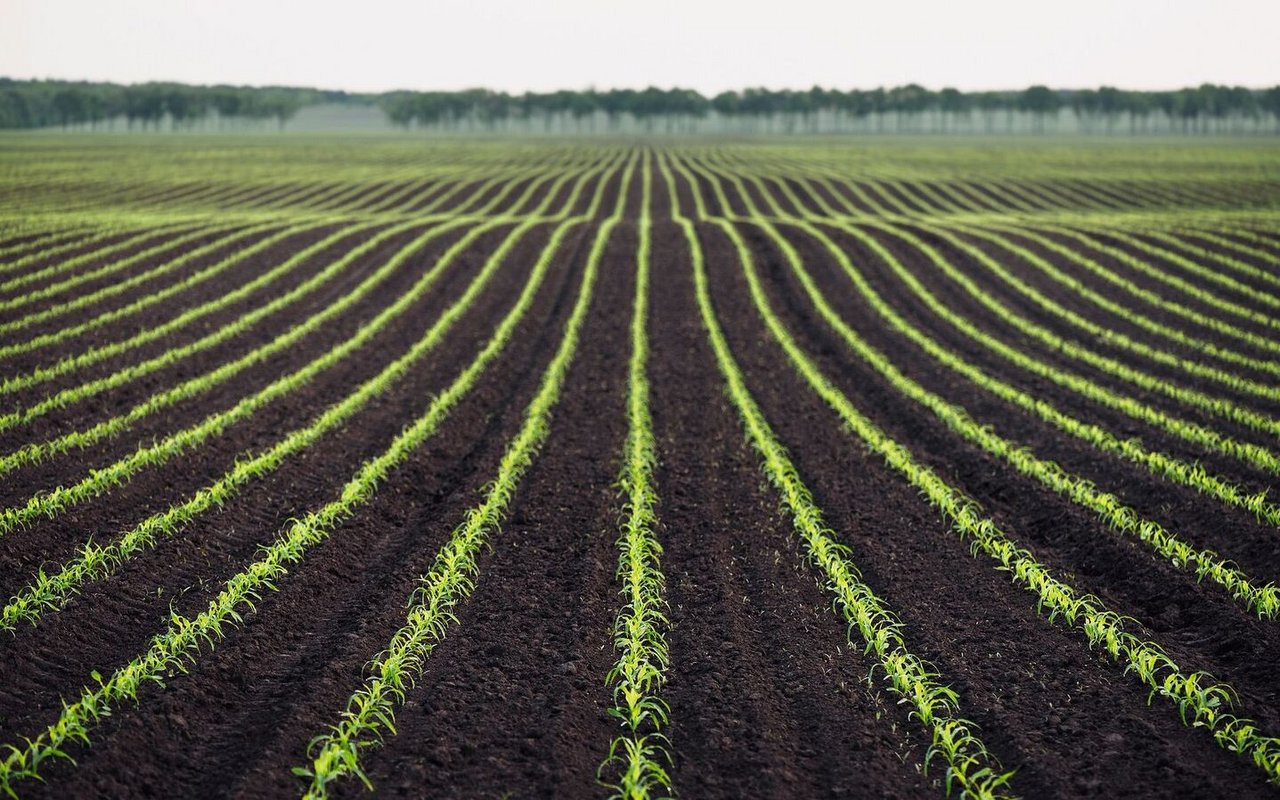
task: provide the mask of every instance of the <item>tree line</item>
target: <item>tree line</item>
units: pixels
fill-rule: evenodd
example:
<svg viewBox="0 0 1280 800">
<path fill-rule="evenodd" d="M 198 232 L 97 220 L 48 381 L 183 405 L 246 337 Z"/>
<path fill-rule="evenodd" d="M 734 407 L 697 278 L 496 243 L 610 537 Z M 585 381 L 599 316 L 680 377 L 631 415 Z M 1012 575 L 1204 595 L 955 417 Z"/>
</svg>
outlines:
<svg viewBox="0 0 1280 800">
<path fill-rule="evenodd" d="M 377 98 L 393 125 L 429 129 L 574 130 L 581 132 L 632 130 L 683 132 L 707 131 L 797 133 L 882 132 L 962 132 L 1209 133 L 1280 132 L 1280 85 L 1262 90 L 1209 84 L 1171 91 L 1142 92 L 1106 87 L 1078 90 L 1059 90 L 1040 85 L 1017 91 L 962 92 L 952 87 L 934 91 L 914 83 L 898 87 L 843 91 L 815 86 L 808 90 L 773 90 L 758 88 L 725 92 L 709 97 L 689 89 L 597 90 L 510 94 L 480 89 L 458 92 L 389 92 Z"/>
<path fill-rule="evenodd" d="M 92 127 L 113 126 L 120 121 L 129 129 L 191 128 L 210 120 L 222 125 L 273 124 L 281 128 L 302 108 L 324 102 L 350 102 L 356 97 L 345 92 L 288 87 L 196 86 L 178 83 L 150 83 L 131 85 L 108 83 L 53 81 L 22 81 L 0 78 L 0 128 Z"/>
<path fill-rule="evenodd" d="M 428 131 L 558 132 L 599 133 L 655 132 L 824 133 L 858 132 L 993 133 L 1037 132 L 1130 133 L 1243 133 L 1280 132 L 1280 86 L 1258 89 L 1209 84 L 1169 91 L 1133 91 L 1114 88 L 1063 90 L 1039 85 L 1016 91 L 963 92 L 951 87 L 934 91 L 914 83 L 890 88 L 782 90 L 752 88 L 706 96 L 694 90 L 659 88 L 510 93 L 479 89 L 445 92 L 393 91 L 375 95 L 289 87 L 196 86 L 166 82 L 131 85 L 54 81 L 19 81 L 0 78 L 0 128 L 93 127 L 122 123 L 129 128 L 152 129 L 275 123 L 281 129 L 302 108 L 322 103 L 378 105 L 392 125 Z"/>
</svg>

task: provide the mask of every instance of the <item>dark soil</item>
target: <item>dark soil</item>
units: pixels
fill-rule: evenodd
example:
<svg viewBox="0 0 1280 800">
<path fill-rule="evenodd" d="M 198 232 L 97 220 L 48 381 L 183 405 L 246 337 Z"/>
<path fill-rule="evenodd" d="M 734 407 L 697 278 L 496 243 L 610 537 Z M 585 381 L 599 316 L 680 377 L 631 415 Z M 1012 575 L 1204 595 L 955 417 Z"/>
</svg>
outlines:
<svg viewBox="0 0 1280 800">
<path fill-rule="evenodd" d="M 665 734 L 677 793 L 686 798 L 942 797 L 941 762 L 922 774 L 929 735 L 873 672 L 874 660 L 850 632 L 765 475 L 728 397 L 694 298 L 691 256 L 655 172 L 649 365 L 670 650 Z M 513 340 L 439 429 L 354 515 L 317 546 L 189 668 L 106 716 L 82 744 L 15 787 L 24 798 L 297 797 L 309 741 L 332 725 L 406 615 L 406 603 L 466 510 L 479 502 L 557 347 L 579 289 L 590 245 L 620 186 L 617 174 L 608 181 L 600 215 L 567 235 Z M 636 176 L 625 217 L 608 242 L 583 334 L 546 442 L 523 477 L 503 525 L 481 556 L 474 589 L 396 712 L 397 733 L 362 755 L 378 797 L 602 797 L 612 773 L 597 773 L 619 728 L 606 676 L 615 659 L 619 493 L 640 193 Z M 1260 771 L 1179 720 L 1176 710 L 1088 645 L 1083 634 L 1036 612 L 1036 599 L 958 537 L 907 481 L 866 449 L 798 375 L 759 318 L 731 243 L 717 225 L 699 225 L 715 310 L 750 388 L 866 583 L 903 619 L 906 645 L 934 666 L 1022 797 L 1248 798 L 1273 796 Z M 329 501 L 468 365 L 520 293 L 555 224 L 528 232 L 441 346 L 338 430 L 82 593 L 38 624 L 0 639 L 0 744 L 35 735 L 91 680 L 139 654 L 174 612 L 194 614 L 293 520 Z M 742 225 L 769 299 L 799 343 L 850 402 L 946 480 L 978 501 L 1003 529 L 1067 582 L 1125 614 L 1187 669 L 1205 669 L 1240 689 L 1240 711 L 1280 730 L 1280 634 L 1226 598 L 960 438 L 858 359 L 816 314 L 778 247 L 754 226 Z M 88 536 L 105 542 L 217 479 L 237 461 L 314 418 L 411 346 L 456 298 L 512 227 L 480 236 L 425 295 L 358 352 L 189 453 L 52 519 L 0 536 L 0 596 L 70 557 Z M 1096 451 L 981 391 L 887 328 L 818 243 L 793 228 L 780 227 L 837 313 L 911 377 L 1009 438 L 1083 476 L 1197 544 L 1219 548 L 1262 582 L 1280 577 L 1280 538 L 1258 522 Z M 4 476 L 0 502 L 14 506 L 224 409 L 340 344 L 408 288 L 463 232 L 427 244 L 368 297 L 304 340 L 225 384 L 141 421 L 121 436 Z M 0 435 L 3 452 L 123 413 L 157 391 L 234 359 L 339 299 L 425 227 L 399 233 L 289 310 L 187 361 Z M 830 233 L 888 302 L 922 330 L 990 372 L 1072 413 L 1180 456 L 1202 457 L 1183 444 L 1011 367 L 930 314 L 870 250 L 846 234 Z M 296 235 L 204 285 L 103 330 L 0 364 L 8 375 L 129 335 L 226 292 L 333 230 Z M 346 238 L 272 286 L 166 339 L 11 399 L 19 406 L 196 339 L 305 280 L 369 234 Z M 867 227 L 952 308 L 1057 368 L 1074 369 L 1120 392 L 1125 386 L 1031 342 L 983 312 L 902 241 Z M 1131 206 L 1145 186 L 1060 181 L 1026 186 L 1041 205 Z M 395 205 L 408 214 L 455 186 L 452 179 L 419 184 L 403 169 L 346 198 L 343 209 L 367 209 L 415 184 Z M 1073 334 L 936 236 L 914 229 L 1009 306 L 1064 336 Z M 231 196 L 197 185 L 155 193 L 155 201 L 270 205 L 285 186 L 262 186 Z M 726 210 L 703 175 L 675 187 L 685 214 L 699 190 L 712 214 L 768 205 L 752 183 L 745 199 L 726 184 Z M 1065 306 L 1136 338 L 1144 334 L 1023 269 L 1017 274 Z M 872 200 L 918 210 L 929 193 L 870 179 L 858 185 Z M 927 185 L 961 205 L 1004 206 L 979 183 Z M 479 208 L 503 190 L 470 178 L 445 208 Z M 1274 482 L 1220 458 L 1205 463 L 1256 488 Z M 1179 376 L 1100 342 L 1099 351 L 1170 380 Z M 528 214 L 550 185 L 514 209 L 528 176 L 498 206 Z M 358 779 L 335 784 L 334 797 L 368 796 Z M 966 237 L 1007 264 L 1010 254 Z M 574 212 L 584 212 L 596 183 L 590 182 Z"/>
<path fill-rule="evenodd" d="M 974 559 L 963 542 L 896 476 L 862 448 L 794 374 L 777 347 L 764 339 L 730 248 L 707 231 L 719 269 L 710 278 L 719 287 L 720 314 L 754 390 L 836 531 L 850 543 L 868 582 L 902 614 L 914 636 L 908 642 L 933 662 L 967 701 L 966 712 L 983 727 L 984 739 L 1007 765 L 1017 767 L 1020 790 L 1028 796 L 1072 796 L 1102 793 L 1173 797 L 1198 785 L 1206 797 L 1224 791 L 1228 779 L 1233 790 L 1265 797 L 1266 783 L 1242 768 L 1226 774 L 1234 759 L 1201 733 L 1183 728 L 1170 708 L 1146 705 L 1147 691 L 1092 654 L 1081 633 L 1051 626 L 1035 613 L 1035 599 L 1015 587 L 984 558 Z M 855 404 L 914 451 L 955 464 L 943 474 L 992 507 L 984 487 L 1000 488 L 1009 512 L 996 517 L 1015 538 L 1039 529 L 1063 534 L 1077 527 L 1094 547 L 1106 539 L 1080 512 L 1053 508 L 1051 498 L 1011 474 L 964 455 L 954 439 L 897 398 L 880 381 L 837 351 L 830 339 L 819 360 Z M 1027 665 L 1025 670 L 1010 670 L 1008 664 Z"/>
</svg>

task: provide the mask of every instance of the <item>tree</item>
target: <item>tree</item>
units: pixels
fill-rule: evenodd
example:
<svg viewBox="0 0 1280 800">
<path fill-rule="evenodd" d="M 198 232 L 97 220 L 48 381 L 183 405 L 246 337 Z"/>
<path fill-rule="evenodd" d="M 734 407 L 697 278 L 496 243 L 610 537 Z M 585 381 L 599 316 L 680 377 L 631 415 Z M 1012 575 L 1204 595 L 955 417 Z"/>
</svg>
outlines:
<svg viewBox="0 0 1280 800">
<path fill-rule="evenodd" d="M 80 89 L 72 87 L 57 90 L 52 97 L 52 106 L 59 125 L 66 127 L 86 121 L 86 94 Z"/>
<path fill-rule="evenodd" d="M 944 133 L 948 127 L 947 122 L 948 118 L 956 118 L 969 113 L 970 105 L 968 96 L 953 88 L 948 87 L 941 90 L 938 94 L 938 105 L 941 115 L 942 122 L 941 127 Z"/>
<path fill-rule="evenodd" d="M 1260 102 L 1260 107 L 1274 117 L 1277 131 L 1280 134 L 1280 85 L 1276 85 L 1265 90 L 1261 93 Z"/>
<path fill-rule="evenodd" d="M 1124 108 L 1123 92 L 1113 87 L 1104 86 L 1097 89 L 1097 110 L 1103 116 L 1106 127 L 1107 133 L 1112 133 L 1119 116 Z"/>
<path fill-rule="evenodd" d="M 712 109 L 724 116 L 735 116 L 741 113 L 741 97 L 736 91 L 726 91 L 718 94 L 710 100 Z"/>
<path fill-rule="evenodd" d="M 1068 102 L 1082 129 L 1088 131 L 1093 129 L 1099 109 L 1099 100 L 1097 91 L 1090 89 L 1073 91 Z"/>
<path fill-rule="evenodd" d="M 995 117 L 998 111 L 1005 108 L 1009 105 L 1001 94 L 997 92 L 981 92 L 974 97 L 974 104 L 982 113 L 984 121 L 984 128 L 987 133 L 991 133 L 994 129 Z"/>
<path fill-rule="evenodd" d="M 891 89 L 887 92 L 886 101 L 889 109 L 897 113 L 899 130 L 903 128 L 902 123 L 904 115 L 908 123 L 908 128 L 915 130 L 918 126 L 918 118 L 933 104 L 933 94 L 922 86 L 913 83 Z"/>
<path fill-rule="evenodd" d="M 124 92 L 124 107 L 127 120 L 130 127 L 139 120 L 144 128 L 149 122 L 158 126 L 164 112 L 164 99 L 160 91 L 153 85 L 128 86 Z"/>
<path fill-rule="evenodd" d="M 1135 136 L 1138 132 L 1140 119 L 1144 128 L 1147 124 L 1155 105 L 1155 97 L 1150 93 L 1129 91 L 1122 93 L 1122 103 L 1130 118 L 1130 134 Z"/>
<path fill-rule="evenodd" d="M 1061 106 L 1061 98 L 1058 93 L 1043 85 L 1033 85 L 1022 93 L 1019 100 L 1019 106 L 1022 110 L 1032 114 L 1035 121 L 1035 129 L 1037 133 L 1043 133 L 1045 125 L 1045 118 L 1050 114 L 1056 114 Z"/>
<path fill-rule="evenodd" d="M 1280 86 L 1264 90 L 1209 84 L 1167 92 L 1134 92 L 1110 86 L 1062 92 L 1039 84 L 1022 91 L 965 93 L 950 86 L 934 92 L 918 84 L 846 91 L 814 85 L 803 91 L 754 87 L 708 97 L 690 89 L 649 87 L 643 90 L 565 90 L 516 96 L 480 88 L 446 92 L 394 91 L 372 96 L 290 87 L 195 86 L 167 83 L 131 85 L 57 81 L 17 81 L 0 78 L 0 128 L 91 125 L 125 116 L 130 126 L 159 127 L 166 117 L 175 131 L 195 127 L 216 111 L 219 126 L 241 120 L 284 127 L 301 108 L 317 103 L 377 103 L 393 126 L 489 131 L 512 123 L 571 126 L 581 131 L 594 131 L 599 112 L 608 118 L 608 130 L 617 131 L 625 119 L 634 119 L 647 130 L 698 130 L 701 119 L 714 110 L 719 130 L 729 126 L 766 132 L 868 129 L 873 116 L 875 131 L 883 132 L 891 113 L 900 132 L 925 130 L 924 119 L 943 133 L 957 128 L 976 108 L 982 115 L 986 132 L 995 132 L 998 113 L 1006 113 L 1008 131 L 1013 132 L 1016 113 L 1030 115 L 1034 132 L 1042 132 L 1066 107 L 1084 131 L 1115 132 L 1117 122 L 1128 116 L 1130 134 L 1159 127 L 1179 128 L 1188 133 L 1212 130 L 1225 133 L 1255 132 L 1274 121 L 1280 131 Z M 1161 113 L 1163 125 L 1152 126 L 1152 115 Z"/>
</svg>

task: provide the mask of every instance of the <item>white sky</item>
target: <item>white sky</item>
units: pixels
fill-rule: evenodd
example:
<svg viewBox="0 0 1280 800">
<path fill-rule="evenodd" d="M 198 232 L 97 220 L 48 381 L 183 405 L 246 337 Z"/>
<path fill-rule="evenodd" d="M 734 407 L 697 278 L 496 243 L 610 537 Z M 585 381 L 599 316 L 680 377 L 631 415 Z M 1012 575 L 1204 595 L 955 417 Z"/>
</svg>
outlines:
<svg viewBox="0 0 1280 800">
<path fill-rule="evenodd" d="M 18 78 L 38 77 L 124 81 L 171 80 L 196 83 L 283 84 L 365 91 L 486 87 L 511 91 L 680 85 L 708 92 L 753 86 L 805 88 L 815 83 L 845 88 L 920 82 L 932 88 L 1020 88 L 1036 82 L 1067 88 L 1108 84 L 1137 89 L 1161 89 L 1210 82 L 1256 86 L 1280 84 L 1280 0 L 775 0 L 654 0 L 626 3 L 609 0 L 201 0 L 0 0 L 0 75 Z"/>
</svg>

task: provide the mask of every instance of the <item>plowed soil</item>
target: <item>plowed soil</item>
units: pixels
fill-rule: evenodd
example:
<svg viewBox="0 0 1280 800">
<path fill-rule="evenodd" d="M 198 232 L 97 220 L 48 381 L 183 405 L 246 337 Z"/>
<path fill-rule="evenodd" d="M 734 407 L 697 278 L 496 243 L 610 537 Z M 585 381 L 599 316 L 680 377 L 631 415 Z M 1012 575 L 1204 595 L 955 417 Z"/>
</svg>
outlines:
<svg viewBox="0 0 1280 800">
<path fill-rule="evenodd" d="M 654 169 L 649 373 L 670 652 L 665 698 L 671 778 L 681 798 L 943 797 L 941 760 L 922 773 L 929 735 L 872 673 L 875 662 L 844 626 L 744 435 L 695 304 L 692 261 L 660 174 Z M 299 795 L 310 740 L 336 721 L 374 658 L 404 621 L 406 605 L 437 552 L 491 479 L 557 346 L 580 288 L 591 239 L 620 190 L 617 174 L 607 180 L 600 212 L 567 236 L 510 344 L 439 430 L 361 506 L 195 663 L 102 719 L 89 738 L 14 787 L 23 798 L 273 798 Z M 377 797 L 602 797 L 598 770 L 619 727 L 606 677 L 614 661 L 621 462 L 641 195 L 635 184 L 605 252 L 579 349 L 543 445 L 480 564 L 474 589 L 396 712 L 396 732 L 362 757 Z M 1023 798 L 1273 798 L 1264 773 L 1225 749 L 1087 643 L 1081 633 L 1038 612 L 1036 600 L 954 533 L 913 487 L 864 447 L 796 373 L 756 312 L 734 246 L 717 225 L 698 224 L 714 306 L 750 388 L 866 582 L 903 618 L 906 643 L 938 670 Z M 42 618 L 0 638 L 0 744 L 40 733 L 81 689 L 141 652 L 174 612 L 195 613 L 291 522 L 329 501 L 468 365 L 518 297 L 556 222 L 544 221 L 522 236 L 495 278 L 435 351 L 338 430 Z M 1280 632 L 1227 597 L 962 439 L 861 361 L 818 316 L 778 248 L 752 224 L 742 225 L 770 301 L 805 350 L 858 409 L 983 509 L 1058 575 L 1125 614 L 1188 670 L 1204 670 L 1238 689 L 1240 707 L 1266 731 L 1280 731 Z M 477 238 L 428 292 L 356 353 L 197 448 L 52 518 L 0 535 L 0 595 L 10 596 L 93 540 L 107 543 L 313 419 L 406 350 L 460 295 L 515 222 Z M 1195 544 L 1225 553 L 1261 583 L 1280 576 L 1280 537 L 1261 521 L 1098 451 L 983 391 L 889 328 L 815 240 L 781 226 L 836 312 L 906 374 L 1012 440 L 1088 479 Z M 345 341 L 395 299 L 464 234 L 433 239 L 368 296 L 302 341 L 223 384 L 142 419 L 118 436 L 0 476 L 0 506 L 13 508 L 231 406 Z M 424 223 L 391 238 L 285 312 L 187 360 L 0 434 L 1 453 L 122 415 L 157 392 L 239 357 L 341 298 L 430 224 Z M 828 231 L 888 302 L 918 328 L 986 371 L 1080 418 L 1207 466 L 1255 492 L 1275 485 L 1275 477 L 1208 453 L 1020 370 L 936 317 L 855 237 Z M 127 336 L 228 291 L 337 229 L 336 223 L 288 238 L 198 288 L 100 330 L 0 362 L 0 375 L 12 376 Z M 866 228 L 950 307 L 1039 360 L 1247 441 L 1268 445 L 1267 436 L 1149 395 L 1047 347 L 1022 340 L 900 239 Z M 195 340 L 297 285 L 380 228 L 347 237 L 262 292 L 202 319 L 197 326 L 56 381 L 2 397 L 4 410 L 18 408 Z M 994 278 L 970 256 L 904 221 L 1008 307 L 1069 339 L 1078 333 Z M 349 210 L 364 211 L 419 183 L 396 203 L 408 216 L 453 182 L 399 174 L 350 197 Z M 1136 339 L 1145 332 L 1021 265 L 1017 275 L 1065 307 Z M 1207 393 L 1215 387 L 1101 341 L 1099 353 Z M 927 214 L 919 195 L 870 179 L 858 185 L 870 198 Z M 700 177 L 710 214 L 748 215 L 748 203 L 731 191 L 727 210 Z M 135 292 L 153 291 L 227 255 L 221 249 Z M 1002 201 L 979 182 L 952 196 L 998 210 Z M 1014 236 L 1009 237 L 1104 292 L 1063 258 Z M 1224 391 L 1235 402 L 1275 415 L 1280 404 Z M 166 238 L 159 234 L 72 274 L 126 257 Z M 336 797 L 366 796 L 359 779 L 333 784 Z M 1009 251 L 957 233 L 995 258 L 1017 265 Z M 1121 206 L 1131 188 L 1096 192 L 1099 202 Z M 129 267 L 120 280 L 165 263 L 161 254 Z M 68 323 L 54 321 L 14 335 L 18 342 Z M 694 210 L 689 185 L 676 186 L 683 214 Z M 123 239 L 116 236 L 58 257 L 72 258 Z M 140 295 L 130 294 L 91 309 L 109 311 Z M 240 199 L 250 205 L 271 194 L 264 186 Z M 1222 348 L 1235 343 L 1195 329 Z M 37 258 L 17 275 L 52 264 Z M 574 212 L 585 212 L 592 179 Z M 1150 309 L 1162 324 L 1186 324 Z M 1124 266 L 1090 250 L 1109 269 Z M 12 247 L 36 237 L 2 237 Z"/>
</svg>

